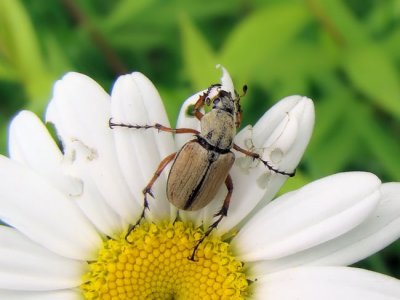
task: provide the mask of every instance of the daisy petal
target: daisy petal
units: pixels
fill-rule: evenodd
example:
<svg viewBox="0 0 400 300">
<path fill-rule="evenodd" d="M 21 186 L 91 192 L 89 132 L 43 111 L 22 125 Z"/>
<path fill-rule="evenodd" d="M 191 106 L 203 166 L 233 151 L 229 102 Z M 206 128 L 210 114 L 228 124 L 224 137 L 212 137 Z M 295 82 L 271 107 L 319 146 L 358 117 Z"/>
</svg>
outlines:
<svg viewBox="0 0 400 300">
<path fill-rule="evenodd" d="M 189 115 L 190 107 L 195 105 L 195 104 L 199 98 L 206 90 L 204 90 L 193 95 L 186 100 L 181 107 L 177 122 L 177 128 L 191 128 L 200 131 L 200 121 L 193 116 Z M 176 150 L 179 150 L 185 143 L 193 138 L 193 134 L 179 134 L 175 136 Z"/>
<path fill-rule="evenodd" d="M 382 196 L 377 209 L 361 224 L 343 235 L 317 246 L 290 256 L 275 260 L 260 261 L 255 264 L 252 272 L 256 274 L 263 274 L 270 273 L 293 267 L 304 265 L 350 265 L 375 253 L 382 249 L 400 237 L 400 201 L 399 197 L 400 193 L 400 183 L 386 183 L 381 186 Z"/>
<path fill-rule="evenodd" d="M 0 289 L 21 290 L 27 290 L 38 291 L 71 288 L 78 286 L 81 282 L 81 278 L 86 269 L 86 262 L 73 260 L 59 256 L 52 252 L 46 249 L 41 247 L 29 240 L 15 229 L 4 226 L 0 226 L 0 265 Z"/>
<path fill-rule="evenodd" d="M 128 222 L 124 221 L 120 217 L 110 206 L 98 189 L 87 170 L 80 170 L 80 177 L 84 183 L 84 192 L 70 197 L 79 207 L 86 216 L 100 232 L 110 237 L 117 238 L 122 230 L 127 227 Z"/>
<path fill-rule="evenodd" d="M 235 95 L 235 90 L 233 82 L 231 77 L 227 70 L 221 65 L 218 64 L 216 67 L 221 69 L 222 70 L 222 74 L 221 81 L 222 89 L 231 93 L 232 96 Z"/>
<path fill-rule="evenodd" d="M 154 174 L 160 161 L 166 156 L 174 152 L 174 145 L 171 133 L 161 132 L 153 128 L 147 129 L 136 129 L 116 127 L 113 129 L 120 166 L 122 170 L 140 209 L 137 209 L 136 220 L 143 206 L 143 195 L 142 191 Z M 157 123 L 169 127 L 169 123 L 160 97 L 156 89 L 150 81 L 141 73 L 136 72 L 130 75 L 121 76 L 115 84 L 112 93 L 112 110 L 113 122 L 118 123 L 137 125 L 153 125 Z M 150 206 L 150 213 L 160 218 L 164 218 L 168 215 L 170 210 L 168 201 L 163 201 L 165 198 L 165 186 L 167 173 L 165 171 L 156 182 L 152 190 L 156 197 L 157 201 L 151 201 Z"/>
<path fill-rule="evenodd" d="M 61 164 L 63 157 L 61 152 L 52 138 L 46 128 L 37 116 L 31 112 L 27 111 L 22 111 L 14 118 L 10 126 L 9 135 L 9 148 L 10 158 L 28 166 L 44 177 L 56 187 L 66 194 L 75 195 L 82 192 L 82 185 L 80 181 L 64 174 L 62 170 Z"/>
<path fill-rule="evenodd" d="M 0 219 L 14 227 L 39 244 L 54 252 L 66 257 L 83 260 L 89 260 L 95 257 L 94 251 L 100 246 L 101 242 L 99 236 L 87 219 L 73 202 L 48 183 L 41 177 L 31 171 L 7 158 L 0 156 L 0 178 L 2 178 L 0 190 Z"/>
<path fill-rule="evenodd" d="M 28 166 L 41 175 L 65 194 L 72 197 L 93 223 L 100 231 L 109 236 L 114 236 L 121 227 L 121 220 L 117 215 L 107 204 L 94 186 L 89 173 L 86 177 L 81 173 L 79 179 L 66 175 L 67 169 L 63 167 L 66 165 L 63 156 L 44 125 L 34 114 L 28 111 L 23 111 L 16 116 L 13 120 L 10 127 L 10 139 L 9 146 L 11 158 Z M 85 179 L 85 188 L 81 179 Z M 85 192 L 83 194 L 83 187 Z"/>
<path fill-rule="evenodd" d="M 374 174 L 362 172 L 349 172 L 336 174 L 313 182 L 283 198 L 278 198 L 260 211 L 243 227 L 232 243 L 237 248 L 237 252 L 241 260 L 248 261 L 276 259 L 296 253 L 318 245 L 335 238 L 349 231 L 359 225 L 375 210 L 380 198 L 380 181 Z"/>
<path fill-rule="evenodd" d="M 339 299 L 344 300 L 352 300 L 356 299 L 371 300 L 393 300 L 400 299 L 400 281 L 391 277 L 369 271 L 354 268 L 340 267 L 301 267 L 280 272 L 268 275 L 257 279 L 254 290 L 254 299 L 305 300 L 335 300 Z"/>
<path fill-rule="evenodd" d="M 82 169 L 91 176 L 84 180 L 91 180 L 107 202 L 116 212 L 126 220 L 132 219 L 137 209 L 118 165 L 112 132 L 108 125 L 110 114 L 110 98 L 98 84 L 88 77 L 77 73 L 69 73 L 55 84 L 53 97 L 47 109 L 46 120 L 52 122 L 56 126 L 57 132 L 62 140 L 66 156 L 70 158 L 69 172 L 79 178 Z"/>
<path fill-rule="evenodd" d="M 15 300 L 77 300 L 82 299 L 81 293 L 75 290 L 61 290 L 48 292 L 16 291 L 4 290 L 0 290 L 0 299 Z"/>
<path fill-rule="evenodd" d="M 275 168 L 281 171 L 293 172 L 305 150 L 312 133 L 314 121 L 314 107 L 312 101 L 306 97 L 292 96 L 283 99 L 266 112 L 253 128 L 249 127 L 244 128 L 235 138 L 235 143 L 242 147 L 258 153 Z M 218 230 L 223 233 L 234 227 L 247 216 L 259 203 L 263 206 L 270 201 L 286 180 L 288 176 L 269 171 L 267 167 L 258 161 L 254 161 L 240 153 L 235 152 L 236 156 L 236 161 L 231 173 L 234 185 L 234 189 L 231 201 L 231 206 L 227 218 L 219 226 Z M 258 211 L 260 206 L 254 210 Z"/>
</svg>

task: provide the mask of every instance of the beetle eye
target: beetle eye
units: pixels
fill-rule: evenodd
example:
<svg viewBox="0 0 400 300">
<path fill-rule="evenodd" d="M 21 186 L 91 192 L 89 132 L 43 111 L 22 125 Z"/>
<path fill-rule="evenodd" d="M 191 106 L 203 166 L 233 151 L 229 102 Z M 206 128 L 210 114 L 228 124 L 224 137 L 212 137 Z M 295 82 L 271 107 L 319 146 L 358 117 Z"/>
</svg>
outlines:
<svg viewBox="0 0 400 300">
<path fill-rule="evenodd" d="M 215 99 L 214 98 L 213 105 L 214 108 L 217 107 L 218 103 L 220 102 L 220 98 L 219 97 Z"/>
</svg>

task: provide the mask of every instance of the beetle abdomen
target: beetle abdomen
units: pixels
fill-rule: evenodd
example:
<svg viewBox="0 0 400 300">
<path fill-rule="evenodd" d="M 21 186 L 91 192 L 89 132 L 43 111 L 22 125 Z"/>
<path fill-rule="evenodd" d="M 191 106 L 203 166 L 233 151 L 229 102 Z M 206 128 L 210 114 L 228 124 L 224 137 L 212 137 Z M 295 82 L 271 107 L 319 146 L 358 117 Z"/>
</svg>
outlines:
<svg viewBox="0 0 400 300">
<path fill-rule="evenodd" d="M 169 201 L 175 206 L 180 209 L 187 210 L 197 210 L 202 208 L 208 204 L 215 196 L 219 188 L 225 180 L 234 162 L 235 158 L 234 154 L 230 152 L 222 154 L 205 149 L 198 141 L 193 140 L 186 143 L 178 153 L 172 166 L 168 177 L 167 186 L 167 196 Z"/>
</svg>

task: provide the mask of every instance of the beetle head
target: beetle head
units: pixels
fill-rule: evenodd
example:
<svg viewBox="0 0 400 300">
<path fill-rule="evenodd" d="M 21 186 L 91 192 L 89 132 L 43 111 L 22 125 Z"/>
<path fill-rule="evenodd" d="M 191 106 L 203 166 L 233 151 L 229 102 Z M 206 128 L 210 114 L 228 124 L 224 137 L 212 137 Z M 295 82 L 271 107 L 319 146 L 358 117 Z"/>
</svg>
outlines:
<svg viewBox="0 0 400 300">
<path fill-rule="evenodd" d="M 206 97 L 205 101 L 206 105 L 211 107 L 212 109 L 221 110 L 226 112 L 234 116 L 236 120 L 236 127 L 239 128 L 242 118 L 242 112 L 240 102 L 240 98 L 246 94 L 247 90 L 247 86 L 245 85 L 243 86 L 243 90 L 241 95 L 237 94 L 235 90 L 234 94 L 233 96 L 231 92 L 224 90 L 220 84 L 214 84 L 209 87 L 206 93 Z"/>
<path fill-rule="evenodd" d="M 234 115 L 240 105 L 239 104 L 239 97 L 235 97 L 235 100 L 232 96 L 230 92 L 220 89 L 222 87 L 218 86 L 213 86 L 208 90 L 208 95 L 206 99 L 206 104 L 212 108 L 213 109 L 222 110 L 230 114 Z"/>
</svg>

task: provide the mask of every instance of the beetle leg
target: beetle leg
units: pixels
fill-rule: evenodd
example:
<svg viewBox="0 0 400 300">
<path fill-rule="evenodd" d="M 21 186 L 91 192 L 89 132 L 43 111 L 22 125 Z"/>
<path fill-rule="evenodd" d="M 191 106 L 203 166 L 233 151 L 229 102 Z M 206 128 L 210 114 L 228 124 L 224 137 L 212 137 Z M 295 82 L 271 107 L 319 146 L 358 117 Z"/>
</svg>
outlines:
<svg viewBox="0 0 400 300">
<path fill-rule="evenodd" d="M 211 232 L 216 228 L 223 218 L 223 217 L 228 216 L 227 215 L 233 190 L 233 184 L 231 176 L 228 173 L 227 179 L 226 177 L 225 184 L 226 186 L 228 191 L 223 203 L 223 205 L 218 213 L 213 216 L 217 217 L 218 215 L 218 218 L 215 222 L 211 224 L 200 240 L 198 240 L 193 250 L 192 254 L 189 258 L 189 260 L 195 261 L 194 259 L 196 251 L 200 245 Z"/>
<path fill-rule="evenodd" d="M 175 218 L 173 222 L 174 225 L 180 218 L 179 214 L 179 210 L 177 210 L 177 213 Z"/>
<path fill-rule="evenodd" d="M 199 120 L 201 120 L 203 116 L 203 113 L 199 110 L 204 106 L 206 98 L 208 94 L 209 93 L 203 93 L 203 94 L 199 96 L 199 98 L 196 102 L 193 109 L 193 113 L 195 117 Z"/>
<path fill-rule="evenodd" d="M 246 95 L 248 87 L 246 86 L 248 85 L 244 85 L 242 88 L 242 94 L 240 95 L 238 95 L 236 103 L 236 123 L 235 123 L 237 130 L 240 126 L 242 121 L 242 111 L 240 103 L 240 98 L 244 97 Z"/>
<path fill-rule="evenodd" d="M 162 131 L 177 134 L 182 134 L 186 133 L 199 134 L 199 131 L 196 130 L 191 128 L 178 128 L 176 129 L 167 127 L 157 123 L 153 125 L 137 125 L 121 123 L 116 123 L 112 122 L 112 118 L 110 118 L 109 121 L 109 126 L 112 130 L 115 127 L 122 127 L 136 129 L 148 129 L 153 128 L 159 130 L 157 131 Z"/>
<path fill-rule="evenodd" d="M 144 198 L 143 209 L 139 219 L 135 224 L 131 224 L 128 229 L 126 236 L 125 234 L 125 239 L 129 242 L 127 238 L 132 231 L 140 224 L 141 220 L 145 218 L 145 213 L 146 209 L 149 209 L 148 201 L 147 199 L 147 195 L 149 195 L 154 198 L 154 196 L 151 190 L 152 187 L 165 168 L 175 157 L 177 153 L 178 152 L 176 152 L 169 155 L 162 160 L 159 165 L 151 180 L 143 190 L 142 192 L 144 196 Z"/>
<path fill-rule="evenodd" d="M 199 110 L 204 106 L 205 102 L 208 106 L 209 104 L 208 102 L 207 104 L 207 99 L 212 89 L 221 87 L 221 84 L 212 84 L 207 90 L 206 92 L 199 96 L 199 98 L 195 104 L 193 109 L 193 113 L 196 118 L 200 121 L 202 119 L 203 115 L 203 113 Z"/>
<path fill-rule="evenodd" d="M 244 154 L 253 158 L 253 159 L 257 159 L 261 161 L 268 169 L 276 173 L 287 176 L 292 177 L 295 175 L 296 171 L 290 172 L 282 171 L 278 169 L 273 167 L 268 161 L 262 159 L 260 155 L 257 153 L 246 150 L 235 144 L 233 144 L 233 149 L 234 149 Z"/>
</svg>

